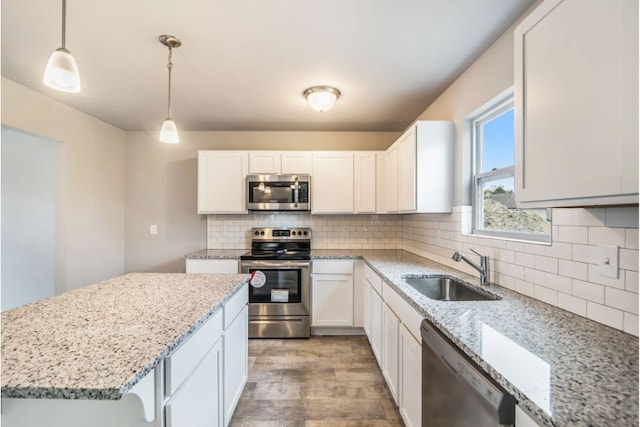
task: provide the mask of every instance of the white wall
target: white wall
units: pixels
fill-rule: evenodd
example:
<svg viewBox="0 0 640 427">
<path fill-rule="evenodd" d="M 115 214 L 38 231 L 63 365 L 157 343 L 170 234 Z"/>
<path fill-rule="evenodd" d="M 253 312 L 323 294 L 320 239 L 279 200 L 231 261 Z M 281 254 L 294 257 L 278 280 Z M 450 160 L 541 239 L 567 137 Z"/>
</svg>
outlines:
<svg viewBox="0 0 640 427">
<path fill-rule="evenodd" d="M 63 249 L 59 255 L 63 259 L 60 274 L 61 291 L 73 289 L 122 274 L 124 270 L 124 222 L 125 182 L 124 151 L 125 133 L 117 128 L 6 78 L 2 76 L 2 124 L 56 141 L 64 144 L 66 155 L 65 161 L 66 167 L 64 182 L 64 217 Z M 67 96 L 84 96 L 80 93 Z"/>
<path fill-rule="evenodd" d="M 184 272 L 184 255 L 207 247 L 206 215 L 197 215 L 197 151 L 209 149 L 232 150 L 384 150 L 399 136 L 398 132 L 199 132 L 181 131 L 179 145 L 167 144 L 158 142 L 158 132 L 127 132 L 126 157 L 126 271 Z M 157 224 L 158 235 L 149 235 L 149 224 Z"/>
<path fill-rule="evenodd" d="M 5 310 L 54 295 L 56 288 L 56 272 L 60 267 L 56 266 L 56 237 L 61 230 L 56 228 L 60 222 L 56 220 L 62 213 L 60 188 L 58 186 L 60 173 L 64 171 L 63 159 L 64 153 L 64 145 L 51 140 L 27 134 L 8 128 L 2 127 L 1 140 L 2 231 L 1 236 L 2 259 L 1 278 L 1 309 Z"/>
</svg>

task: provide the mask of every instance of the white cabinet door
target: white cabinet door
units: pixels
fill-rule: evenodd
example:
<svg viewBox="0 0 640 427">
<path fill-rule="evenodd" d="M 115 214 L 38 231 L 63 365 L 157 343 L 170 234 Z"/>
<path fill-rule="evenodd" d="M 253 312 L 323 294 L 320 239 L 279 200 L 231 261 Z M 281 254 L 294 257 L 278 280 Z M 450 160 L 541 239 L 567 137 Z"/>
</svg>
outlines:
<svg viewBox="0 0 640 427">
<path fill-rule="evenodd" d="M 239 273 L 239 267 L 238 260 L 234 259 L 186 259 L 186 273 L 204 273 L 208 274 L 227 273 Z"/>
<path fill-rule="evenodd" d="M 171 398 L 165 407 L 166 427 L 208 427 L 222 425 L 222 407 L 221 403 L 222 389 L 222 340 L 218 340 L 191 375 L 176 392 Z"/>
<path fill-rule="evenodd" d="M 245 184 L 248 166 L 248 153 L 244 151 L 198 151 L 198 214 L 223 213 L 246 213 Z"/>
<path fill-rule="evenodd" d="M 399 367 L 398 350 L 399 352 L 399 333 L 400 323 L 399 319 L 394 312 L 390 309 L 388 305 L 383 303 L 382 306 L 382 364 L 381 369 L 391 393 L 395 402 L 398 403 Z"/>
<path fill-rule="evenodd" d="M 521 406 L 516 405 L 515 415 L 516 427 L 540 427 L 540 425 L 535 421 L 525 412 L 519 407 Z"/>
<path fill-rule="evenodd" d="M 248 377 L 248 308 L 246 305 L 231 323 L 225 330 L 224 335 L 224 425 L 228 426 L 241 394 Z"/>
<path fill-rule="evenodd" d="M 366 336 L 371 344 L 372 339 L 371 336 L 372 314 L 372 290 L 371 286 L 365 278 L 363 281 L 363 328 Z"/>
<path fill-rule="evenodd" d="M 398 145 L 394 144 L 385 152 L 385 166 L 384 175 L 385 189 L 384 193 L 385 201 L 385 211 L 392 213 L 398 211 Z"/>
<path fill-rule="evenodd" d="M 416 206 L 416 135 L 415 126 L 413 126 L 397 141 L 398 151 L 397 179 L 398 205 L 399 212 L 416 212 Z"/>
<path fill-rule="evenodd" d="M 371 347 L 380 367 L 382 364 L 382 313 L 382 308 L 383 302 L 381 297 L 376 290 L 372 288 L 371 307 Z"/>
<path fill-rule="evenodd" d="M 249 151 L 249 174 L 279 174 L 281 167 L 281 153 L 278 151 Z"/>
<path fill-rule="evenodd" d="M 638 0 L 597 1 L 571 0 L 546 0 L 524 19 L 514 32 L 515 48 L 516 159 L 515 163 L 516 201 L 520 207 L 554 207 L 638 203 Z"/>
<path fill-rule="evenodd" d="M 353 326 L 353 275 L 314 274 L 312 279 L 311 296 L 311 326 Z"/>
<path fill-rule="evenodd" d="M 376 180 L 377 176 L 376 165 L 376 152 L 354 152 L 355 173 L 354 177 L 355 185 L 354 191 L 355 195 L 355 213 L 376 213 Z"/>
<path fill-rule="evenodd" d="M 421 345 L 403 324 L 399 326 L 399 343 L 400 373 L 399 385 L 400 389 L 399 402 L 399 409 L 402 417 L 407 427 L 421 427 L 422 389 L 421 383 L 422 379 L 422 353 Z"/>
<path fill-rule="evenodd" d="M 353 153 L 349 152 L 315 152 L 313 158 L 313 182 L 311 191 L 312 197 L 312 213 L 354 213 L 354 174 Z"/>
<path fill-rule="evenodd" d="M 312 152 L 298 151 L 287 151 L 281 153 L 281 174 L 312 174 Z"/>
</svg>

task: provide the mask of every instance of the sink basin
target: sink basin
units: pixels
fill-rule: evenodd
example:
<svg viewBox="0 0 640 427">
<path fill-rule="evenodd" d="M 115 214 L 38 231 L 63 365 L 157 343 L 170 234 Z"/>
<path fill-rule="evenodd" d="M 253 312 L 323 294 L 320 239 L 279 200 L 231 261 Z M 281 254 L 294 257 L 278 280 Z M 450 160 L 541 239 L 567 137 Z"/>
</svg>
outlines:
<svg viewBox="0 0 640 427">
<path fill-rule="evenodd" d="M 428 277 L 417 277 L 405 278 L 406 283 L 427 297 L 435 300 L 454 301 L 484 301 L 501 299 L 499 297 L 483 293 L 475 290 L 469 287 L 459 280 L 448 276 L 430 276 Z"/>
</svg>

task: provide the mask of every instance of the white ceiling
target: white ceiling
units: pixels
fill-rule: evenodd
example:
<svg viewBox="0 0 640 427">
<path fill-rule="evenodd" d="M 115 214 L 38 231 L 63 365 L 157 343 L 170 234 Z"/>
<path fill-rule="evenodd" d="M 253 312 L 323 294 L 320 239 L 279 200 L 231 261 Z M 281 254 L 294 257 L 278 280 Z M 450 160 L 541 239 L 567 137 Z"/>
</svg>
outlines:
<svg viewBox="0 0 640 427">
<path fill-rule="evenodd" d="M 61 0 L 2 0 L 2 75 L 52 97 L 125 130 L 157 130 L 166 116 L 167 76 L 167 49 L 157 41 L 160 34 L 173 34 L 182 40 L 183 46 L 174 51 L 173 118 L 181 130 L 320 130 L 399 131 L 408 125 L 516 19 L 534 0 L 195 0 L 67 0 L 67 47 L 76 59 L 81 74 L 82 92 L 78 94 L 59 93 L 42 85 L 42 75 L 48 57 L 61 43 Z M 302 91 L 312 85 L 333 85 L 343 92 L 334 109 L 324 114 L 313 111 L 302 98 Z"/>
</svg>

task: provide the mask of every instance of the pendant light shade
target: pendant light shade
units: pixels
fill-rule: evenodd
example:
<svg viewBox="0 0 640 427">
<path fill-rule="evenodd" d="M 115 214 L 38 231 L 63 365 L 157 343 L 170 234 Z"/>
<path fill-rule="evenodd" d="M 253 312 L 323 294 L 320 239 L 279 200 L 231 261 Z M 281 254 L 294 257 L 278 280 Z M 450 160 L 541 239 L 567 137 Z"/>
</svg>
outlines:
<svg viewBox="0 0 640 427">
<path fill-rule="evenodd" d="M 336 101 L 340 96 L 341 94 L 339 90 L 330 86 L 316 86 L 306 89 L 303 93 L 303 95 L 313 109 L 320 112 L 329 111 L 334 105 Z"/>
<path fill-rule="evenodd" d="M 167 69 L 168 67 L 168 110 L 167 119 L 163 122 L 160 133 L 160 142 L 177 144 L 179 141 L 179 137 L 176 125 L 175 124 L 171 117 L 172 105 L 171 101 L 172 89 L 172 49 L 181 46 L 181 41 L 174 36 L 170 35 L 162 35 L 158 38 L 162 44 L 168 47 L 169 51 Z"/>
<path fill-rule="evenodd" d="M 77 93 L 81 90 L 79 71 L 75 60 L 69 51 L 65 48 L 66 30 L 66 0 L 62 0 L 62 46 L 54 51 L 48 61 L 45 70 L 43 81 L 45 85 L 54 89 L 65 92 Z"/>
<path fill-rule="evenodd" d="M 173 120 L 168 118 L 163 122 L 160 134 L 160 140 L 161 142 L 178 144 L 179 140 L 179 136 L 178 133 L 177 128 Z"/>
</svg>

